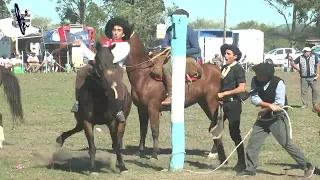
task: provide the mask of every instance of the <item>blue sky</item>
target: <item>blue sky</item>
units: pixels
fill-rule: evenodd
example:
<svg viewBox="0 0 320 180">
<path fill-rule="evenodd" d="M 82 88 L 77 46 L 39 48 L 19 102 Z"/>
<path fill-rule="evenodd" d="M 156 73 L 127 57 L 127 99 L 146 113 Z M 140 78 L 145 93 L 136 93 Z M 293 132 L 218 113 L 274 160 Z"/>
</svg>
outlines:
<svg viewBox="0 0 320 180">
<path fill-rule="evenodd" d="M 262 0 L 228 0 L 227 27 L 233 26 L 239 23 L 239 22 L 253 20 L 260 22 L 267 23 L 273 23 L 277 25 L 281 24 L 285 24 L 284 18 L 273 9 L 269 7 L 267 3 Z M 173 1 L 180 8 L 187 10 L 190 14 L 190 20 L 195 19 L 198 15 L 198 17 L 207 18 L 215 20 L 223 20 L 224 6 L 224 0 L 165 0 L 165 5 L 171 5 Z M 18 3 L 20 10 L 25 9 L 29 9 L 33 15 L 36 14 L 41 16 L 50 17 L 54 23 L 59 23 L 59 18 L 58 14 L 55 10 L 55 0 L 49 1 L 51 0 L 12 0 L 9 6 L 9 10 L 14 7 L 14 3 Z"/>
</svg>

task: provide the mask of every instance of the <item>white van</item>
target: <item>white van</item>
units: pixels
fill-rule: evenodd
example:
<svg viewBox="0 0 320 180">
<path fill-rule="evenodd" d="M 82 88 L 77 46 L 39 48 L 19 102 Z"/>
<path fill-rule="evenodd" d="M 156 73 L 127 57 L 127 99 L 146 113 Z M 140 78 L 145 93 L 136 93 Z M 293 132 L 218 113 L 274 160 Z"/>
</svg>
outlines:
<svg viewBox="0 0 320 180">
<path fill-rule="evenodd" d="M 278 48 L 270 51 L 264 55 L 264 62 L 271 63 L 275 65 L 282 65 L 287 62 L 284 61 L 287 61 L 286 56 L 287 58 L 287 54 L 291 54 L 289 55 L 294 59 L 303 54 L 297 49 L 293 48 Z"/>
</svg>

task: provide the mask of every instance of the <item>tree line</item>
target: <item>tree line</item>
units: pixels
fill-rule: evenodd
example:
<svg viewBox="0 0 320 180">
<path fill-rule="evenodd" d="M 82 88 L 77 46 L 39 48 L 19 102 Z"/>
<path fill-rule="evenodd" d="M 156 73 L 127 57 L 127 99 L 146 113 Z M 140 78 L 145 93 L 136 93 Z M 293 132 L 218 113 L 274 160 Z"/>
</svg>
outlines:
<svg viewBox="0 0 320 180">
<path fill-rule="evenodd" d="M 163 0 L 50 0 L 56 3 L 56 9 L 59 14 L 60 20 L 60 24 L 53 24 L 51 19 L 46 17 L 36 16 L 32 16 L 32 25 L 41 28 L 45 30 L 54 28 L 61 25 L 73 24 L 80 23 L 95 28 L 97 32 L 97 39 L 104 34 L 104 27 L 106 22 L 113 16 L 120 16 L 126 19 L 134 25 L 135 32 L 137 32 L 146 46 L 151 46 L 156 38 L 156 26 L 160 23 L 164 23 L 169 21 L 168 14 L 179 7 L 175 4 L 166 7 Z M 260 30 L 264 32 L 265 40 L 265 52 L 274 48 L 291 46 L 292 47 L 302 48 L 307 37 L 311 35 L 320 36 L 320 0 L 263 0 L 272 8 L 284 17 L 284 25 L 278 26 L 274 24 L 266 24 L 253 21 L 241 22 L 233 27 L 227 27 L 230 29 L 246 29 L 250 28 Z M 203 18 L 198 17 L 189 23 L 190 26 L 197 29 L 216 28 L 223 29 L 223 21 Z M 5 6 L 11 1 L 0 0 L 0 18 L 10 17 L 9 9 Z M 288 21 L 292 16 L 292 22 Z M 292 12 L 288 11 L 288 9 L 292 9 Z"/>
</svg>

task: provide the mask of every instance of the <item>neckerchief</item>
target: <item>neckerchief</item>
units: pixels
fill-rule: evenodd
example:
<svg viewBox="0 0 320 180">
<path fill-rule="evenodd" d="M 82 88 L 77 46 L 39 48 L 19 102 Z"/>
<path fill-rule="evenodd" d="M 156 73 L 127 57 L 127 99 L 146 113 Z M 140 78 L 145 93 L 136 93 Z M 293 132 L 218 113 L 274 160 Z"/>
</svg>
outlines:
<svg viewBox="0 0 320 180">
<path fill-rule="evenodd" d="M 221 79 L 224 79 L 227 75 L 229 72 L 231 68 L 232 67 L 237 64 L 237 61 L 234 61 L 233 63 L 229 65 L 224 68 L 221 74 Z"/>
</svg>

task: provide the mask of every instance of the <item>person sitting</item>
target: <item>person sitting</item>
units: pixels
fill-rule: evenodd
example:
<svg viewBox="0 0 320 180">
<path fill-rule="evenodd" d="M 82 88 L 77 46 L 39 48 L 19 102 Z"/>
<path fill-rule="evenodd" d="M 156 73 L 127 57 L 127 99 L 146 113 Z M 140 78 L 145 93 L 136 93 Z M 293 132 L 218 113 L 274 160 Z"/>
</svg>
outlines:
<svg viewBox="0 0 320 180">
<path fill-rule="evenodd" d="M 40 67 L 39 61 L 40 62 L 38 57 L 36 56 L 34 52 L 31 52 L 31 55 L 28 57 L 27 62 L 29 65 L 27 69 L 28 72 L 30 69 L 31 68 L 33 68 L 36 72 Z"/>
<path fill-rule="evenodd" d="M 199 47 L 198 37 L 197 33 L 189 26 L 187 26 L 187 35 L 186 48 L 187 48 L 186 52 L 186 56 L 190 56 L 194 58 L 197 58 L 201 56 L 200 45 Z M 171 104 L 172 92 L 172 68 L 171 61 L 168 61 L 163 67 L 163 73 L 165 77 L 165 82 L 168 94 L 166 99 L 160 104 L 164 105 L 169 105 Z M 162 42 L 162 48 L 167 48 L 165 47 L 171 46 L 172 30 L 172 26 L 170 26 L 167 30 L 164 38 Z M 175 14 L 184 15 L 188 16 L 189 18 L 189 13 L 186 11 L 182 9 L 178 9 L 169 16 L 171 16 Z"/>
</svg>

